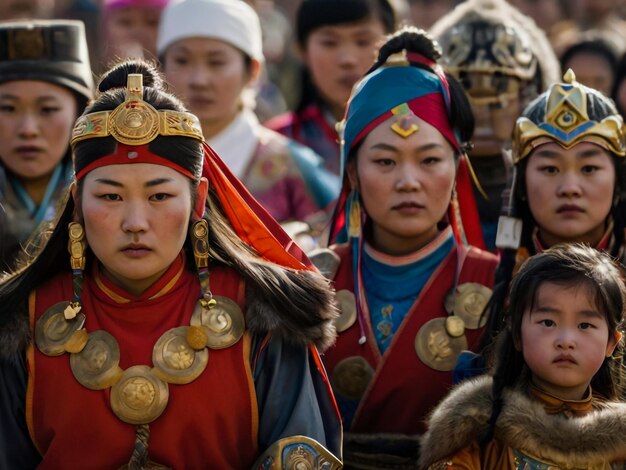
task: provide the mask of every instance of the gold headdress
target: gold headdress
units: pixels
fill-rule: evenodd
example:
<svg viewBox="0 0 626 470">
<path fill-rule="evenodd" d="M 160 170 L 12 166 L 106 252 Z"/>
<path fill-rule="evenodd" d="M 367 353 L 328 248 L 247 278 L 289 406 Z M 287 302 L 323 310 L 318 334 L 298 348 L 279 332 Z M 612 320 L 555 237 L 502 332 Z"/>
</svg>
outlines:
<svg viewBox="0 0 626 470">
<path fill-rule="evenodd" d="M 550 142 L 557 142 L 567 150 L 582 141 L 592 142 L 621 157 L 626 156 L 626 145 L 623 120 L 607 99 L 607 105 L 613 108 L 613 112 L 600 120 L 589 118 L 586 102 L 590 99 L 604 99 L 598 94 L 590 94 L 588 88 L 578 83 L 571 68 L 563 76 L 564 83 L 553 84 L 548 91 L 531 106 L 544 106 L 543 122 L 536 123 L 524 116 L 518 119 L 514 130 L 512 146 L 513 150 L 513 162 L 517 163 L 529 155 L 532 150 L 538 146 Z"/>
<path fill-rule="evenodd" d="M 125 101 L 111 111 L 101 111 L 83 115 L 77 120 L 73 129 L 70 142 L 72 146 L 83 140 L 111 136 L 121 143 L 135 146 L 147 144 L 159 136 L 178 136 L 194 138 L 200 142 L 204 142 L 201 126 L 197 117 L 190 113 L 167 110 L 158 111 L 151 105 L 143 100 L 143 76 L 139 74 L 128 74 Z"/>
</svg>

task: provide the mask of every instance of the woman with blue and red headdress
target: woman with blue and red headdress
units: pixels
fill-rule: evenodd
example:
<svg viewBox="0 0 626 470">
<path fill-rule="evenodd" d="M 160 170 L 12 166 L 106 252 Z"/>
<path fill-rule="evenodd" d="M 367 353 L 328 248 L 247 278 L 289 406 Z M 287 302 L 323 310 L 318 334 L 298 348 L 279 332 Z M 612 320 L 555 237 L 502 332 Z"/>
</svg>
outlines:
<svg viewBox="0 0 626 470">
<path fill-rule="evenodd" d="M 333 253 L 317 254 L 315 258 L 334 281 L 342 313 L 336 324 L 339 335 L 336 345 L 323 356 L 341 410 L 346 432 L 344 456 L 346 463 L 366 462 L 379 468 L 404 457 L 410 466 L 418 451 L 414 441 L 406 436 L 423 432 L 421 421 L 452 384 L 452 372 L 459 352 L 476 347 L 482 330 L 481 313 L 490 296 L 497 259 L 493 255 L 466 245 L 462 216 L 468 210 L 476 210 L 470 198 L 458 207 L 456 194 L 471 195 L 470 174 L 464 151 L 474 126 L 470 106 L 459 84 L 442 72 L 436 61 L 440 55 L 437 44 L 423 31 L 408 28 L 393 35 L 380 51 L 378 61 L 354 90 L 344 119 L 342 147 L 343 186 L 331 229 L 331 243 L 346 242 L 330 246 Z"/>
</svg>

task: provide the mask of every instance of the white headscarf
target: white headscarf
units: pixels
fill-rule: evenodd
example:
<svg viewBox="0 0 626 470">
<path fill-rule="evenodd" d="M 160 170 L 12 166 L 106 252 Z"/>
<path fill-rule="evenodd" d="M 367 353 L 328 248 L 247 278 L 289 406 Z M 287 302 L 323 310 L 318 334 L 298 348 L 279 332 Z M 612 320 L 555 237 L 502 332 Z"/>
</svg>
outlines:
<svg viewBox="0 0 626 470">
<path fill-rule="evenodd" d="M 253 59 L 261 62 L 265 61 L 262 50 L 262 36 L 259 18 L 255 10 L 242 0 L 174 0 L 163 11 L 160 21 L 157 42 L 157 52 L 160 57 L 170 45 L 179 40 L 194 37 L 201 37 L 217 39 L 225 42 L 237 48 Z"/>
</svg>

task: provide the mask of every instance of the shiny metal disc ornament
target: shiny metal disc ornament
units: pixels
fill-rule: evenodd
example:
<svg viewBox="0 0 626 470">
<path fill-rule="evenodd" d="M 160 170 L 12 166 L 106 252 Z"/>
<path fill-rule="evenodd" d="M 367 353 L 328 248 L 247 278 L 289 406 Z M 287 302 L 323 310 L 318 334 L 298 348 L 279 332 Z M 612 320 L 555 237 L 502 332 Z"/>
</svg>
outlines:
<svg viewBox="0 0 626 470">
<path fill-rule="evenodd" d="M 84 386 L 93 390 L 101 390 L 109 387 L 116 383 L 122 374 L 122 370 L 119 366 L 120 354 L 119 345 L 113 336 L 104 330 L 98 330 L 89 334 L 89 336 L 86 346 L 78 353 L 74 353 L 70 355 L 70 367 L 76 379 Z"/>
<path fill-rule="evenodd" d="M 186 384 L 191 382 L 197 378 L 205 369 L 208 362 L 209 353 L 206 348 L 197 351 L 191 347 L 187 340 L 187 330 L 190 328 L 184 326 L 171 329 L 161 336 L 153 348 L 153 352 L 152 359 L 154 367 L 154 373 L 161 379 L 169 383 L 182 384 Z"/>
<path fill-rule="evenodd" d="M 337 332 L 343 332 L 352 326 L 356 321 L 357 316 L 355 296 L 352 292 L 346 289 L 336 291 L 336 298 L 340 312 L 340 316 L 334 320 Z"/>
<path fill-rule="evenodd" d="M 446 322 L 447 318 L 439 317 L 429 321 L 422 326 L 415 337 L 415 350 L 420 360 L 430 368 L 441 371 L 450 371 L 455 367 L 457 359 L 461 351 L 466 350 L 468 346 L 466 337 L 464 335 L 457 337 L 453 337 L 448 334 L 446 327 Z"/>
<path fill-rule="evenodd" d="M 168 385 L 156 376 L 148 366 L 142 365 L 136 365 L 126 369 L 120 379 L 111 389 L 110 403 L 113 411 L 120 420 L 130 424 L 147 424 L 157 419 L 162 413 L 167 405 L 169 397 Z"/>
<path fill-rule="evenodd" d="M 245 319 L 242 311 L 238 304 L 231 299 L 221 296 L 214 296 L 213 299 L 217 303 L 209 308 L 202 307 L 202 299 L 198 304 L 195 309 L 190 322 L 191 326 L 203 326 L 208 337 L 207 345 L 210 349 L 223 349 L 232 346 L 240 340 L 245 330 Z"/>
<path fill-rule="evenodd" d="M 358 356 L 351 356 L 340 361 L 333 370 L 332 375 L 332 385 L 335 392 L 347 398 L 357 400 L 362 397 L 371 381 L 374 374 L 374 370 L 364 357 Z"/>
<path fill-rule="evenodd" d="M 456 338 L 464 335 L 465 329 L 464 321 L 460 317 L 453 315 L 446 317 L 445 324 L 446 332 L 451 336 Z"/>
<path fill-rule="evenodd" d="M 66 352 L 64 345 L 72 336 L 74 332 L 84 327 L 85 317 L 84 313 L 79 313 L 73 318 L 69 320 L 65 319 L 64 311 L 71 303 L 66 301 L 55 304 L 51 307 L 40 317 L 35 326 L 35 344 L 42 353 L 51 356 L 58 356 Z"/>
<path fill-rule="evenodd" d="M 487 315 L 483 315 L 486 306 L 492 294 L 491 289 L 479 283 L 465 283 L 458 286 L 456 290 L 454 306 L 454 314 L 461 318 L 465 323 L 465 327 L 469 329 L 477 329 L 483 327 L 486 323 L 487 319 Z"/>
</svg>

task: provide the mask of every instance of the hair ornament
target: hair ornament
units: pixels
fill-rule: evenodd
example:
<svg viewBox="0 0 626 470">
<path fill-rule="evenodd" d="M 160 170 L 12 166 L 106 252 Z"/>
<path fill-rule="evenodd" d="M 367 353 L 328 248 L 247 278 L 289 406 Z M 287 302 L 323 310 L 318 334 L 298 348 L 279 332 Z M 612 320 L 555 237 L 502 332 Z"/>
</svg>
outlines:
<svg viewBox="0 0 626 470">
<path fill-rule="evenodd" d="M 73 129 L 70 142 L 72 146 L 83 140 L 111 136 L 121 143 L 135 146 L 144 145 L 152 141 L 158 136 L 176 136 L 193 138 L 200 142 L 204 141 L 202 130 L 199 119 L 191 113 L 168 110 L 157 111 L 152 105 L 143 100 L 143 74 L 128 74 L 126 90 L 126 99 L 112 111 L 102 111 L 86 114 L 78 119 Z"/>
</svg>

